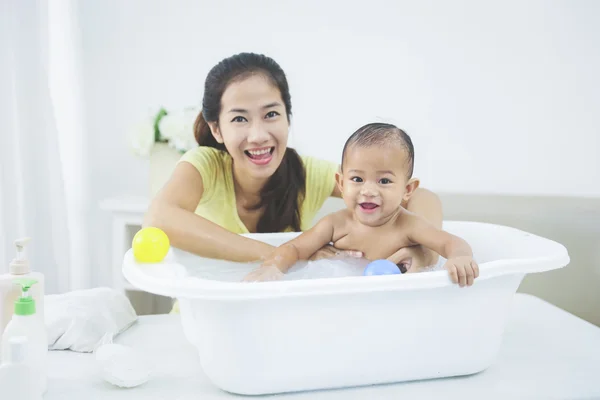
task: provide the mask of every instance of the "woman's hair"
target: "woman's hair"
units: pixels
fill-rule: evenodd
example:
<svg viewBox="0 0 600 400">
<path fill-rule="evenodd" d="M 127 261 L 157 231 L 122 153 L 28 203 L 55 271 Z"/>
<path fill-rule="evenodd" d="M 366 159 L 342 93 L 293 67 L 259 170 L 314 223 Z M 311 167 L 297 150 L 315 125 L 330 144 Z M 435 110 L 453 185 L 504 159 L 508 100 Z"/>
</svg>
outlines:
<svg viewBox="0 0 600 400">
<path fill-rule="evenodd" d="M 225 59 L 211 69 L 206 79 L 202 104 L 202 111 L 198 116 L 194 125 L 194 133 L 197 143 L 201 146 L 207 146 L 226 151 L 224 144 L 218 143 L 212 134 L 208 122 L 217 122 L 221 109 L 221 98 L 229 84 L 255 74 L 260 74 L 266 77 L 272 84 L 278 88 L 285 106 L 288 122 L 292 113 L 291 98 L 285 73 L 277 63 L 267 56 L 251 53 L 241 53 Z M 281 232 L 290 227 L 297 232 L 301 230 L 300 206 L 305 194 L 305 170 L 301 159 L 295 150 L 287 147 L 280 165 L 262 189 L 260 195 L 261 201 L 252 208 L 259 209 L 264 207 L 264 211 L 257 225 L 257 232 L 261 233 L 274 232 Z"/>
</svg>

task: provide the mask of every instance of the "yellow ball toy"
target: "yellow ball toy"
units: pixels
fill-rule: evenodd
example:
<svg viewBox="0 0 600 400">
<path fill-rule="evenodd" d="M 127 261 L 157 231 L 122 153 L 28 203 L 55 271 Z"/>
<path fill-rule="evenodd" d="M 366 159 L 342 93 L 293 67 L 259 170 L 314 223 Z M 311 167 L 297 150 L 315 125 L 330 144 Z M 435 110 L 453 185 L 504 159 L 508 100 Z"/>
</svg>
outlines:
<svg viewBox="0 0 600 400">
<path fill-rule="evenodd" d="M 168 236 L 161 229 L 154 227 L 146 227 L 137 232 L 133 239 L 132 244 L 133 254 L 136 261 L 143 263 L 157 263 L 163 261 L 169 250 L 170 246 L 170 242 Z"/>
</svg>

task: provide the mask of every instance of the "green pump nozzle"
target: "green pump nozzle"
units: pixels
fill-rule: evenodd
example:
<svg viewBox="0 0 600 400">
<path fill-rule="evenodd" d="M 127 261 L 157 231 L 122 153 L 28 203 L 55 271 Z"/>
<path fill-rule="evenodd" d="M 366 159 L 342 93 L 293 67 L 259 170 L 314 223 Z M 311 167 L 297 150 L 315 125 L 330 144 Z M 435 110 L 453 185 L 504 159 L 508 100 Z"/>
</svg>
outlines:
<svg viewBox="0 0 600 400">
<path fill-rule="evenodd" d="M 22 295 L 15 301 L 14 308 L 14 314 L 22 316 L 34 315 L 36 312 L 36 307 L 35 300 L 31 296 L 29 291 L 32 286 L 38 282 L 37 280 L 29 278 L 19 278 L 14 280 L 15 283 L 21 286 Z"/>
</svg>

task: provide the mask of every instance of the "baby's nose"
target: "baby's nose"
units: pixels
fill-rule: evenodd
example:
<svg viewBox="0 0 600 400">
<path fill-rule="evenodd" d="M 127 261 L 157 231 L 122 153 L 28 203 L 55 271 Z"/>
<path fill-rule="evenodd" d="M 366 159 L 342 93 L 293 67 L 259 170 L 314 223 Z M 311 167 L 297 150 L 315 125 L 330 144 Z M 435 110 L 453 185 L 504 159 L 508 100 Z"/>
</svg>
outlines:
<svg viewBox="0 0 600 400">
<path fill-rule="evenodd" d="M 374 187 L 374 185 L 365 184 L 361 189 L 361 195 L 372 197 L 374 197 L 378 195 L 378 191 L 376 187 Z"/>
</svg>

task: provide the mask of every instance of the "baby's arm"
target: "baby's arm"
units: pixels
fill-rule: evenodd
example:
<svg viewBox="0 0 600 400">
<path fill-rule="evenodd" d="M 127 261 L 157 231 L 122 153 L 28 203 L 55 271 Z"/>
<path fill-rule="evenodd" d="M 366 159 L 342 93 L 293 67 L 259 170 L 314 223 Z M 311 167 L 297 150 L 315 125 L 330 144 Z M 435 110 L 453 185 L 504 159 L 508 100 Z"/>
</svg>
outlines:
<svg viewBox="0 0 600 400">
<path fill-rule="evenodd" d="M 244 280 L 249 281 L 277 280 L 293 266 L 298 260 L 308 260 L 313 254 L 324 246 L 332 241 L 334 229 L 334 215 L 328 215 L 320 220 L 315 226 L 291 240 L 276 248 L 265 260 L 259 268 L 248 275 Z"/>
<path fill-rule="evenodd" d="M 408 216 L 408 239 L 415 244 L 420 244 L 433 250 L 447 259 L 445 266 L 451 276 L 453 282 L 457 283 L 461 286 L 468 285 L 472 285 L 474 279 L 478 277 L 479 273 L 479 268 L 473 257 L 472 249 L 466 241 L 459 237 L 437 228 L 419 216 L 413 215 Z"/>
</svg>

